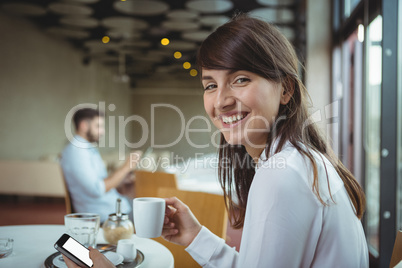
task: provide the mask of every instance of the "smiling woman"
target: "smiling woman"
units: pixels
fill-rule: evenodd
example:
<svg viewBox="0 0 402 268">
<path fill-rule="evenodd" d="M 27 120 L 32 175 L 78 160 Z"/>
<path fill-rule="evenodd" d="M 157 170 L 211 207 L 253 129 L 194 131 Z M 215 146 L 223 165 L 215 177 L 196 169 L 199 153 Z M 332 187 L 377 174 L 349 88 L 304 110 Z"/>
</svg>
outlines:
<svg viewBox="0 0 402 268">
<path fill-rule="evenodd" d="M 362 190 L 348 170 L 338 161 L 320 134 L 315 124 L 309 124 L 307 107 L 308 93 L 298 76 L 298 62 L 297 57 L 291 45 L 281 33 L 274 27 L 261 21 L 240 15 L 230 23 L 221 26 L 204 41 L 199 51 L 197 61 L 202 70 L 203 85 L 206 90 L 204 94 L 204 106 L 218 128 L 225 130 L 225 126 L 232 126 L 215 119 L 218 115 L 232 115 L 234 111 L 246 111 L 248 117 L 234 125 L 238 131 L 222 131 L 220 154 L 222 158 L 230 157 L 236 154 L 241 154 L 243 158 L 249 158 L 250 163 L 257 161 L 265 147 L 265 157 L 268 158 L 271 153 L 272 145 L 276 142 L 274 154 L 280 152 L 286 143 L 290 142 L 299 152 L 310 160 L 314 170 L 314 178 L 313 189 L 320 201 L 324 203 L 320 196 L 316 162 L 310 150 L 322 153 L 329 159 L 340 174 L 343 181 L 351 185 L 349 194 L 356 210 L 356 214 L 360 218 L 364 209 L 364 197 Z M 240 198 L 239 206 L 245 208 L 254 170 L 237 169 L 241 174 L 234 175 L 236 193 Z M 232 173 L 230 168 L 225 170 L 221 169 L 221 177 L 223 186 L 231 187 Z M 242 214 L 235 222 L 239 227 L 243 225 Z M 248 172 L 248 180 L 244 178 L 244 172 Z M 236 163 L 231 160 L 232 164 L 236 171 Z M 240 146 L 226 146 L 227 143 Z M 231 200 L 231 190 L 227 195 Z M 241 137 L 236 139 L 236 135 Z"/>
<path fill-rule="evenodd" d="M 246 15 L 238 15 L 215 31 L 202 43 L 198 53 L 197 62 L 200 68 L 204 93 L 204 107 L 210 118 L 221 133 L 221 142 L 219 150 L 219 177 L 233 225 L 238 228 L 243 227 L 241 247 L 239 252 L 224 246 L 224 242 L 202 227 L 183 203 L 175 198 L 167 199 L 167 204 L 174 208 L 167 211 L 168 221 L 165 226 L 164 237 L 172 242 L 187 246 L 187 250 L 197 262 L 205 267 L 317 267 L 329 266 L 350 267 L 368 267 L 368 252 L 365 237 L 360 220 L 364 211 L 365 199 L 362 189 L 353 176 L 334 155 L 315 125 L 308 120 L 308 93 L 298 75 L 298 61 L 292 46 L 274 26 L 260 20 L 251 18 Z M 275 165 L 279 159 L 285 160 L 284 165 Z M 215 248 L 209 255 L 209 248 Z M 289 251 L 293 256 L 288 259 Z"/>
</svg>

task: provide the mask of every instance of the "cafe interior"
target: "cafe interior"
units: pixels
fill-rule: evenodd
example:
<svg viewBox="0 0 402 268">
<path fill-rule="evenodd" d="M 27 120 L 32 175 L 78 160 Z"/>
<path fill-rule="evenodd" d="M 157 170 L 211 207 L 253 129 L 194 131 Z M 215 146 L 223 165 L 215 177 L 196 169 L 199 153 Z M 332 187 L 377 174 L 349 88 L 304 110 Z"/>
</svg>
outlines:
<svg viewBox="0 0 402 268">
<path fill-rule="evenodd" d="M 217 177 L 217 147 L 219 136 L 203 107 L 203 90 L 195 58 L 199 45 L 207 36 L 237 13 L 246 13 L 274 24 L 292 44 L 299 59 L 301 75 L 311 98 L 310 117 L 319 126 L 338 157 L 354 175 L 365 191 L 367 206 L 362 222 L 369 250 L 370 267 L 389 267 L 397 233 L 402 227 L 402 43 L 402 2 L 395 0 L 201 0 L 24 0 L 0 0 L 0 145 L 0 236 L 7 236 L 1 230 L 2 226 L 27 225 L 64 225 L 64 215 L 74 212 L 60 165 L 60 154 L 74 134 L 72 115 L 79 107 L 91 107 L 105 112 L 105 134 L 99 141 L 98 148 L 109 173 L 113 172 L 133 150 L 142 150 L 144 160 L 136 171 L 134 183 L 119 186 L 119 190 L 132 197 L 176 195 L 186 199 L 204 198 L 208 201 L 193 203 L 200 214 L 216 213 L 217 221 L 209 223 L 226 242 L 238 250 L 241 242 L 241 231 L 230 227 Z M 187 259 L 180 266 L 180 249 L 170 248 L 175 260 L 175 267 L 193 267 Z M 217 202 L 223 204 L 217 212 L 208 211 Z M 217 196 L 220 201 L 210 201 Z"/>
</svg>

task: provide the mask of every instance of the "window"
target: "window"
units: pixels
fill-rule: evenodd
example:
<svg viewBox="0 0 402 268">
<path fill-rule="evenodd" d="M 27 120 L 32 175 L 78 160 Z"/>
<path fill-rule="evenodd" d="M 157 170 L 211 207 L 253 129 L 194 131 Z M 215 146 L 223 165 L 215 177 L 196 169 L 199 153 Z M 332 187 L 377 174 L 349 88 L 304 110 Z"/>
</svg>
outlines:
<svg viewBox="0 0 402 268">
<path fill-rule="evenodd" d="M 359 3 L 362 0 L 344 0 L 344 18 L 348 18 L 353 11 Z"/>
<path fill-rule="evenodd" d="M 340 149 L 340 156 L 342 160 L 359 180 L 359 176 L 366 192 L 366 212 L 364 216 L 364 225 L 370 252 L 370 267 L 388 267 L 391 257 L 397 230 L 402 230 L 402 75 L 402 1 L 396 0 L 333 0 L 333 77 L 332 82 L 333 100 L 341 99 L 339 142 L 335 149 Z M 360 43 L 363 39 L 363 47 L 353 40 L 356 29 L 366 29 L 366 35 L 364 39 L 361 33 L 357 35 Z M 362 76 L 355 75 L 361 71 L 356 66 L 363 66 Z M 358 88 L 362 88 L 362 93 L 359 97 Z M 362 131 L 358 132 L 357 124 L 361 126 Z M 359 47 L 364 48 L 362 55 Z M 360 80 L 362 87 L 356 84 Z M 338 92 L 343 92 L 339 98 Z"/>
<path fill-rule="evenodd" d="M 365 178 L 367 206 L 366 211 L 366 233 L 369 245 L 373 254 L 378 258 L 379 246 L 380 203 L 380 145 L 381 115 L 381 87 L 382 79 L 381 75 L 382 69 L 382 48 L 381 44 L 382 38 L 382 17 L 378 16 L 369 24 L 367 34 L 366 75 L 365 102 L 365 122 L 364 141 L 365 163 Z"/>
</svg>

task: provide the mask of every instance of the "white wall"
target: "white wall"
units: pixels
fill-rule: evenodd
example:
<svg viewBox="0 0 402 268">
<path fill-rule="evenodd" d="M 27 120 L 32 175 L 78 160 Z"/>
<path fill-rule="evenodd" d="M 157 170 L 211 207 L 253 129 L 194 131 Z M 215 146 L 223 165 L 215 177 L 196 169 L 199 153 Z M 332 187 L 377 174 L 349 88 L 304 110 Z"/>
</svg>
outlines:
<svg viewBox="0 0 402 268">
<path fill-rule="evenodd" d="M 327 126 L 329 123 L 327 119 L 330 118 L 330 114 L 325 114 L 325 106 L 330 105 L 331 87 L 330 89 L 331 81 L 331 16 L 331 1 L 313 0 L 307 0 L 306 29 L 306 43 L 307 47 L 306 70 L 306 86 L 311 97 L 313 106 L 311 110 L 315 115 L 319 125 L 323 132 L 326 132 Z"/>
<path fill-rule="evenodd" d="M 0 64 L 1 68 L 0 75 L 0 159 L 14 159 L 29 160 L 38 159 L 44 156 L 58 154 L 62 149 L 67 141 L 64 129 L 64 121 L 67 114 L 70 109 L 80 103 L 98 103 L 103 100 L 107 106 L 112 103 L 116 105 L 116 110 L 107 114 L 129 116 L 131 112 L 129 93 L 128 87 L 113 83 L 111 71 L 98 63 L 92 62 L 88 65 L 82 65 L 82 54 L 66 42 L 41 32 L 27 20 L 9 16 L 0 12 Z M 105 148 L 106 152 L 114 148 Z"/>
<path fill-rule="evenodd" d="M 148 138 L 142 148 L 145 149 L 151 145 L 159 150 L 167 150 L 173 153 L 174 157 L 185 158 L 195 158 L 197 153 L 204 153 L 217 152 L 217 145 L 215 147 L 210 135 L 217 130 L 209 119 L 204 109 L 201 84 L 198 78 L 194 78 L 196 82 L 187 84 L 188 88 L 172 88 L 170 83 L 164 87 L 155 88 L 143 87 L 135 88 L 132 101 L 135 114 L 145 119 L 149 133 Z M 144 130 L 139 123 L 135 123 L 134 138 L 132 142 L 138 142 L 143 134 Z"/>
</svg>

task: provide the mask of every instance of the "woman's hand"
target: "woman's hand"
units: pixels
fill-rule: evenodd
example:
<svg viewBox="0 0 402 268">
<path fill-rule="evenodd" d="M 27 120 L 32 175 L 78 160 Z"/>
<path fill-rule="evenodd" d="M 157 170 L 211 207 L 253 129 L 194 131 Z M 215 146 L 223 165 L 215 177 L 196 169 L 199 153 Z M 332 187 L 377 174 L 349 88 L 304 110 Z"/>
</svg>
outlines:
<svg viewBox="0 0 402 268">
<path fill-rule="evenodd" d="M 96 249 L 94 249 L 90 247 L 89 250 L 90 250 L 89 255 L 90 258 L 93 262 L 94 263 L 93 267 L 96 268 L 115 268 L 115 266 L 101 253 Z"/>
<path fill-rule="evenodd" d="M 66 263 L 67 267 L 70 268 L 80 268 L 80 266 L 76 265 L 74 262 L 64 255 L 62 255 L 65 263 Z"/>
<path fill-rule="evenodd" d="M 194 239 L 201 230 L 201 225 L 195 217 L 187 205 L 175 197 L 170 198 L 165 198 L 166 204 L 167 206 L 165 214 L 165 219 L 164 226 L 162 234 L 163 238 L 171 242 L 187 247 Z"/>
<path fill-rule="evenodd" d="M 93 262 L 93 268 L 115 268 L 115 266 L 101 253 L 98 250 L 91 247 L 89 247 L 89 256 L 90 258 Z M 66 258 L 63 254 L 63 258 L 68 268 L 81 268 L 77 265 L 67 257 Z"/>
</svg>

